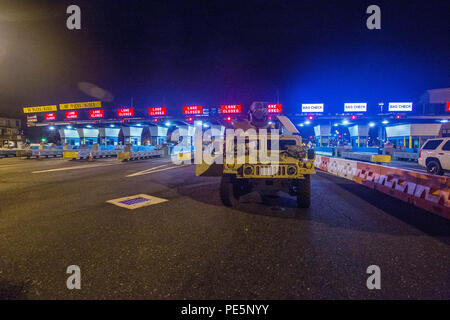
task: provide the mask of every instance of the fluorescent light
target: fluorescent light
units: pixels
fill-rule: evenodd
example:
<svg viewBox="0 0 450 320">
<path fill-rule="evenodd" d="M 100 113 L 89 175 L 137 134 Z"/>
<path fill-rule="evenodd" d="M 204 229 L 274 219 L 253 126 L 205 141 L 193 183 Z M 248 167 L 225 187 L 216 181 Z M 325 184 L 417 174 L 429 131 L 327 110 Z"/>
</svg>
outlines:
<svg viewBox="0 0 450 320">
<path fill-rule="evenodd" d="M 309 125 L 311 122 L 308 120 L 304 122 L 304 124 Z"/>
<path fill-rule="evenodd" d="M 374 122 L 370 122 L 369 125 L 369 127 L 374 127 L 375 125 L 375 123 Z"/>
<path fill-rule="evenodd" d="M 390 122 L 386 120 L 384 120 L 383 119 L 382 124 L 387 124 Z"/>
<path fill-rule="evenodd" d="M 447 123 L 448 121 L 448 119 L 444 119 L 439 122 L 443 123 Z"/>
<path fill-rule="evenodd" d="M 165 121 L 165 125 L 168 127 L 172 125 L 171 124 L 168 120 L 166 123 Z"/>
<path fill-rule="evenodd" d="M 54 126 L 50 126 L 49 129 L 50 131 L 54 131 L 55 129 L 55 127 Z"/>
<path fill-rule="evenodd" d="M 342 124 L 345 125 L 349 124 L 349 121 L 345 119 L 346 120 L 343 120 Z"/>
</svg>

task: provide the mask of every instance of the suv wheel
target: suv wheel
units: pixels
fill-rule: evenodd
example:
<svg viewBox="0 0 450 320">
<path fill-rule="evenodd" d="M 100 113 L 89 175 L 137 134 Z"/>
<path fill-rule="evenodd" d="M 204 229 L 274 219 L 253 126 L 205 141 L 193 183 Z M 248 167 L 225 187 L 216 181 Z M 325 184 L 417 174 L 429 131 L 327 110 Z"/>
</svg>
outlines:
<svg viewBox="0 0 450 320">
<path fill-rule="evenodd" d="M 432 174 L 441 175 L 443 174 L 443 171 L 441 166 L 439 162 L 440 161 L 434 160 L 429 160 L 427 164 L 427 172 Z"/>
</svg>

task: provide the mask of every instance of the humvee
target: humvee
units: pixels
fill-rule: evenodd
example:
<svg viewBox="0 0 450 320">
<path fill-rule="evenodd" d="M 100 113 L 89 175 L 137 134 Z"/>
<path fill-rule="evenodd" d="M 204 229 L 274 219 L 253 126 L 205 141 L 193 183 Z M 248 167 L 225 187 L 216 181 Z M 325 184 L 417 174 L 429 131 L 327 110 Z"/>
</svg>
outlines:
<svg viewBox="0 0 450 320">
<path fill-rule="evenodd" d="M 309 208 L 311 201 L 311 185 L 310 176 L 315 174 L 314 164 L 315 154 L 313 149 L 307 150 L 298 131 L 289 119 L 284 116 L 277 116 L 271 121 L 263 121 L 264 112 L 260 112 L 257 121 L 251 121 L 243 125 L 247 128 L 250 123 L 253 128 L 266 128 L 275 127 L 276 122 L 282 129 L 281 134 L 277 135 L 278 143 L 272 143 L 272 136 L 268 133 L 266 149 L 268 155 L 278 154 L 278 162 L 266 164 L 256 161 L 250 161 L 250 149 L 255 147 L 259 151 L 260 147 L 258 137 L 245 136 L 245 156 L 237 156 L 236 151 L 232 160 L 226 158 L 226 145 L 223 149 L 224 155 L 222 165 L 197 164 L 195 173 L 199 176 L 214 176 L 221 175 L 220 190 L 220 198 L 225 206 L 236 206 L 243 195 L 258 190 L 264 202 L 266 197 L 272 196 L 279 191 L 287 193 L 297 198 L 297 207 L 302 208 Z M 268 105 L 264 103 L 253 103 L 250 112 L 256 114 L 254 104 Z M 239 123 L 234 123 L 233 128 L 241 128 Z M 226 144 L 227 139 L 225 135 L 223 143 Z M 253 146 L 248 146 L 253 142 Z M 254 144 L 255 139 L 258 143 Z"/>
</svg>

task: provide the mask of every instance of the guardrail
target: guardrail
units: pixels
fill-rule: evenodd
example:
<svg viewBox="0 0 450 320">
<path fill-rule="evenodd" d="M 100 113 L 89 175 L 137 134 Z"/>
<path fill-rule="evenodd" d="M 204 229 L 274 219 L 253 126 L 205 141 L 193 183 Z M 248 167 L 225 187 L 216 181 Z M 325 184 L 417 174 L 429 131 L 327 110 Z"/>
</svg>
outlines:
<svg viewBox="0 0 450 320">
<path fill-rule="evenodd" d="M 382 155 L 369 153 L 359 152 L 342 152 L 342 157 L 348 159 L 364 161 L 378 163 L 388 163 L 392 160 L 390 155 Z"/>
<path fill-rule="evenodd" d="M 99 150 L 95 151 L 87 150 L 68 150 L 63 152 L 63 158 L 68 159 L 89 159 L 90 155 L 93 159 L 100 158 L 114 157 L 123 150 Z"/>
<path fill-rule="evenodd" d="M 10 149 L 12 150 L 0 150 L 0 158 L 9 157 L 15 157 L 16 155 L 16 150 L 14 149 Z"/>
<path fill-rule="evenodd" d="M 419 155 L 418 153 L 406 152 L 404 152 L 394 151 L 393 155 L 393 159 L 396 160 L 403 160 L 401 159 L 413 161 L 418 161 Z"/>
<path fill-rule="evenodd" d="M 327 157 L 316 155 L 315 167 L 320 170 L 355 182 L 386 194 L 450 220 L 450 177 L 440 176 L 378 165 L 350 160 Z"/>
<path fill-rule="evenodd" d="M 163 155 L 163 150 L 147 150 L 149 151 L 121 152 L 117 153 L 117 156 L 118 160 L 125 161 L 129 161 L 143 159 L 147 159 L 157 157 L 162 157 Z"/>
</svg>

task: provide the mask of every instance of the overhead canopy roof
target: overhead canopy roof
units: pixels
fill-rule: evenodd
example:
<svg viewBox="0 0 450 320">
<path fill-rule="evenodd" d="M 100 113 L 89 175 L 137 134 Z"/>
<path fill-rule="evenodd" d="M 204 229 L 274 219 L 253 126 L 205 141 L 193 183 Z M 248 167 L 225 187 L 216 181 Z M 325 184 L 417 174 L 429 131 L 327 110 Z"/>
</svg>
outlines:
<svg viewBox="0 0 450 320">
<path fill-rule="evenodd" d="M 428 90 L 421 96 L 420 101 L 422 103 L 436 104 L 445 103 L 450 101 L 450 88 L 443 88 L 439 89 L 432 89 Z"/>
</svg>

